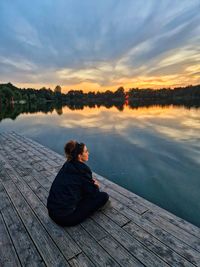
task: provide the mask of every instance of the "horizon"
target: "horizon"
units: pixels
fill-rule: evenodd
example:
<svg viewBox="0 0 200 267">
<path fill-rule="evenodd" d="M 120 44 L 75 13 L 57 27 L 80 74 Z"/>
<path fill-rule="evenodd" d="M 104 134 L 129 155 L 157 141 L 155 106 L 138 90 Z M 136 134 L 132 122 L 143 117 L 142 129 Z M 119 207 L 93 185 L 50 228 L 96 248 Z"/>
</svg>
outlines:
<svg viewBox="0 0 200 267">
<path fill-rule="evenodd" d="M 198 12 L 200 5 L 198 0 L 184 1 L 173 1 L 167 0 L 159 3 L 153 0 L 147 2 L 143 0 L 131 1 L 111 0 L 96 2 L 89 0 L 82 2 L 78 0 L 63 0 L 43 2 L 36 0 L 32 3 L 24 0 L 17 0 L 13 3 L 4 0 L 0 1 L 0 21 L 1 25 L 0 34 L 1 38 L 0 49 L 0 82 L 5 83 L 10 82 L 20 88 L 30 88 L 39 89 L 43 87 L 54 89 L 56 85 L 61 85 L 63 94 L 70 90 L 83 90 L 83 92 L 96 91 L 104 92 L 108 90 L 115 91 L 121 86 L 126 90 L 132 88 L 149 88 L 153 89 L 182 87 L 200 84 L 200 17 Z"/>
<path fill-rule="evenodd" d="M 173 90 L 179 87 L 181 88 L 185 88 L 190 87 L 200 86 L 200 83 L 196 83 L 198 84 L 188 84 L 184 86 L 170 87 L 162 87 L 164 86 L 157 88 L 144 87 L 142 88 L 135 87 L 129 88 L 124 88 L 124 86 L 120 86 L 116 88 L 113 88 L 113 90 L 108 89 L 108 88 L 104 90 L 84 90 L 80 88 L 75 89 L 73 88 L 66 89 L 61 86 L 61 92 L 65 94 L 66 94 L 70 91 L 80 91 L 82 90 L 84 94 L 85 93 L 91 92 L 98 93 L 96 92 L 104 93 L 107 91 L 109 91 L 114 92 L 121 87 L 123 87 L 125 92 L 127 92 L 131 89 L 136 89 L 140 90 L 144 89 L 148 90 L 149 89 L 153 90 L 168 89 Z M 3 83 L 0 83 L 0 85 L 4 84 L 8 84 L 11 83 L 11 84 L 19 89 L 32 89 L 39 90 L 44 89 L 48 90 L 49 89 L 52 91 L 54 91 L 55 88 L 58 84 L 51 86 L 53 87 L 48 87 L 44 86 L 44 85 L 39 88 L 31 87 L 21 87 L 16 84 L 14 84 L 11 82 L 7 82 Z"/>
<path fill-rule="evenodd" d="M 163 90 L 161 89 L 169 90 L 173 90 L 177 88 L 180 88 L 185 89 L 189 87 L 193 87 L 200 86 L 200 84 L 194 84 L 196 85 L 189 84 L 185 86 L 175 87 L 163 87 L 155 89 L 156 88 L 139 88 L 135 87 L 131 88 L 125 88 L 122 86 L 119 87 L 114 90 L 110 90 L 108 89 L 104 91 L 98 91 L 100 90 L 94 91 L 85 91 L 81 89 L 74 89 L 72 88 L 68 90 L 64 91 L 63 90 L 62 86 L 58 85 L 54 86 L 54 88 L 48 87 L 42 86 L 44 87 L 39 88 L 35 88 L 29 87 L 25 88 L 23 87 L 19 87 L 11 82 L 7 82 L 5 83 L 0 83 L 0 87 L 2 85 L 12 84 L 11 85 L 18 88 L 19 90 L 23 89 L 27 90 L 25 89 L 43 90 L 42 89 L 48 90 L 50 89 L 53 93 L 56 86 L 60 86 L 61 88 L 61 93 L 66 94 L 71 91 L 83 91 L 83 93 L 87 93 L 90 92 L 95 93 L 99 92 L 102 93 L 106 93 L 106 91 L 110 91 L 114 93 L 116 91 L 120 88 L 123 88 L 125 93 L 128 93 L 130 89 L 145 90 L 149 90 L 149 89 L 154 91 L 155 90 Z"/>
</svg>

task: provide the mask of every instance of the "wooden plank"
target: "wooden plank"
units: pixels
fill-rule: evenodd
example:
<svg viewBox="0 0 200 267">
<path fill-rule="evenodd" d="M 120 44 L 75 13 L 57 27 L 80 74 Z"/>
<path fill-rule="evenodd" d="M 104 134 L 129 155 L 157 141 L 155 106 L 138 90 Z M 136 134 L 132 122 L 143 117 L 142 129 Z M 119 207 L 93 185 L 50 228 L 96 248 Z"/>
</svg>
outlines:
<svg viewBox="0 0 200 267">
<path fill-rule="evenodd" d="M 102 210 L 102 214 L 103 213 L 106 215 L 116 223 L 120 226 L 122 226 L 126 224 L 131 220 L 129 219 L 125 216 L 117 211 L 117 210 L 112 207 L 112 202 L 111 205 L 105 209 Z"/>
<path fill-rule="evenodd" d="M 32 140 L 28 139 L 23 137 L 21 141 L 20 142 L 21 137 L 20 139 L 15 137 L 13 134 L 9 135 L 9 136 L 11 140 L 14 139 L 15 146 L 17 142 L 18 145 L 17 148 L 21 149 L 21 147 L 25 148 L 29 154 L 29 156 L 33 158 L 32 160 L 39 159 L 41 160 L 45 158 L 46 160 L 47 158 L 49 159 L 44 162 L 43 163 L 47 169 L 51 167 L 52 169 L 52 166 L 55 170 L 58 166 L 59 168 L 62 162 L 63 164 L 65 160 L 63 156 L 60 155 L 37 143 L 33 146 L 29 145 L 32 143 Z"/>
<path fill-rule="evenodd" d="M 131 200 L 125 196 L 122 195 L 117 192 L 110 187 L 107 187 L 107 185 L 104 189 L 109 195 L 118 200 L 122 203 L 125 204 L 133 210 L 139 214 L 143 214 L 143 213 L 148 210 L 147 209 L 141 205 L 136 202 L 132 200 Z"/>
<path fill-rule="evenodd" d="M 47 178 L 50 182 L 51 183 L 52 183 L 56 176 L 58 172 L 58 170 L 55 172 L 54 170 L 50 172 L 45 171 L 41 171 L 40 173 L 42 176 Z"/>
<path fill-rule="evenodd" d="M 108 252 L 109 250 L 109 254 L 111 254 L 114 259 L 122 266 L 131 267 L 140 267 L 145 266 L 135 258 L 123 247 L 115 240 L 110 236 L 108 236 L 104 238 L 99 242 Z"/>
<path fill-rule="evenodd" d="M 20 177 L 21 178 L 22 178 L 31 189 L 37 196 L 44 205 L 46 205 L 48 196 L 49 195 L 47 190 L 42 187 L 42 185 L 35 179 L 30 175 L 26 175 L 28 176 Z"/>
<path fill-rule="evenodd" d="M 54 151 L 53 151 L 46 147 L 42 145 L 37 142 L 36 143 L 33 139 L 25 138 L 25 137 L 20 135 L 16 133 L 12 133 L 11 135 L 10 133 L 10 137 L 15 138 L 15 140 L 21 140 L 21 142 L 26 143 L 33 148 L 34 148 L 38 149 L 39 147 L 39 152 L 44 156 L 48 155 L 52 160 L 55 160 L 59 158 L 62 159 L 62 156 Z"/>
<path fill-rule="evenodd" d="M 2 217 L 1 211 L 0 213 L 0 253 L 0 266 L 3 267 L 19 267 L 21 266 L 20 262 L 18 258 L 15 250 L 9 235 Z"/>
<path fill-rule="evenodd" d="M 12 135 L 10 135 L 11 140 L 13 139 L 15 140 L 15 144 L 18 143 L 18 145 L 27 149 L 27 153 L 29 153 L 29 159 L 33 163 L 35 160 L 36 159 L 48 170 L 49 168 L 53 168 L 57 170 L 58 167 L 64 163 L 65 159 L 60 155 L 50 150 L 43 146 L 42 145 L 42 150 L 38 144 L 33 146 L 30 145 L 32 141 L 27 139 L 27 141 L 24 137 L 22 141 L 19 140 L 19 139 Z M 45 157 L 45 162 L 40 160 L 44 159 L 44 155 Z M 30 158 L 31 156 L 32 158 L 31 160 Z"/>
<path fill-rule="evenodd" d="M 37 171 L 31 167 L 28 163 L 24 163 L 24 161 L 22 161 L 18 155 L 13 152 L 10 152 L 10 154 L 9 159 L 6 155 L 5 158 L 8 159 L 11 163 L 11 165 L 15 168 L 17 173 L 22 177 L 30 175 L 34 178 L 36 178 L 41 185 L 47 190 L 49 190 L 51 186 L 52 182 L 47 179 Z M 1 160 L 3 161 L 4 158 L 0 155 Z M 5 150 L 6 151 L 7 151 L 6 147 Z"/>
<path fill-rule="evenodd" d="M 156 214 L 165 224 L 170 226 L 174 228 L 175 229 L 180 229 L 177 231 L 191 235 L 192 235 L 200 240 L 200 228 L 199 228 L 184 220 L 174 215 L 172 216 L 170 215 L 172 214 L 167 211 L 163 210 L 159 212 L 155 212 L 155 210 L 150 210 L 149 212 L 153 213 L 151 214 Z"/>
<path fill-rule="evenodd" d="M 107 232 L 123 246 L 135 257 L 146 266 L 151 267 L 153 267 L 170 266 L 152 252 L 133 237 L 116 224 L 110 219 L 104 215 L 102 213 L 100 217 L 98 213 L 97 213 L 92 216 L 92 217 L 95 221 L 99 223 Z"/>
<path fill-rule="evenodd" d="M 124 205 L 117 201 L 113 199 L 111 200 L 114 207 L 125 215 L 133 221 L 127 224 L 127 225 L 131 226 L 132 222 L 143 228 L 146 231 L 152 235 L 170 248 L 177 252 L 179 254 L 187 260 L 197 266 L 200 266 L 200 253 L 193 249 L 184 242 L 178 239 L 170 233 L 161 228 L 153 223 L 142 217 Z"/>
<path fill-rule="evenodd" d="M 0 156 L 1 167 L 0 170 L 0 183 L 3 179 L 6 180 L 4 179 L 10 180 L 10 178 L 6 176 L 6 171 L 9 167 L 8 163 L 3 160 L 1 159 L 3 159 L 1 155 Z"/>
<path fill-rule="evenodd" d="M 45 174 L 43 175 L 42 174 L 43 170 L 42 172 L 43 166 L 42 169 L 39 167 L 40 170 L 39 171 L 35 169 L 34 168 L 34 164 L 32 167 L 26 160 L 25 162 L 23 158 L 20 157 L 22 156 L 18 154 L 17 151 L 11 151 L 9 150 L 10 142 L 9 145 L 4 148 L 7 154 L 8 155 L 4 155 L 8 160 L 12 162 L 12 166 L 17 168 L 18 174 L 19 172 L 19 170 L 22 176 L 30 174 L 35 177 L 37 177 L 42 185 L 43 185 L 48 191 L 50 187 L 52 182 L 48 179 L 47 179 L 50 173 L 51 172 L 45 172 Z M 9 154 L 9 158 L 8 156 Z M 26 155 L 25 156 L 26 158 Z M 44 176 L 45 175 L 45 178 Z"/>
<path fill-rule="evenodd" d="M 169 264 L 175 267 L 184 266 L 191 267 L 195 266 L 193 264 L 189 262 L 174 251 L 163 243 L 158 240 L 146 231 L 144 230 L 140 227 L 132 222 L 131 224 L 128 224 L 123 227 L 127 232 L 133 236 L 140 242 L 146 246 L 149 249 L 155 253 Z"/>
<path fill-rule="evenodd" d="M 37 248 L 40 252 L 47 266 L 53 266 L 51 267 L 60 266 L 69 266 L 67 262 L 56 246 L 53 242 L 50 236 L 49 236 L 40 222 L 34 214 L 17 188 L 12 181 L 7 181 L 2 183 L 12 201 L 19 215 L 23 221 L 26 228 L 35 244 Z"/>
<path fill-rule="evenodd" d="M 40 159 L 40 165 L 41 165 L 47 170 L 51 169 L 54 170 L 58 171 L 58 167 L 59 169 L 63 164 L 66 159 L 60 155 L 58 156 L 57 156 L 53 154 L 55 152 L 51 151 L 51 154 L 49 151 L 44 153 L 44 151 L 46 148 L 44 150 L 44 147 L 42 151 L 40 148 L 39 150 L 37 146 L 31 147 L 29 142 L 26 146 L 26 141 L 25 143 L 21 142 L 21 145 L 20 142 L 17 140 L 14 141 L 18 143 L 20 143 L 19 144 L 27 149 L 27 151 L 30 151 L 31 148 L 31 154 L 33 154 L 29 157 L 32 157 L 31 161 L 33 161 L 36 159 L 34 158 Z M 53 157 L 53 161 L 52 159 L 52 155 L 54 155 Z M 45 161 L 43 160 L 44 158 L 45 155 Z"/>
<path fill-rule="evenodd" d="M 94 263 L 92 263 L 90 259 L 83 253 L 81 253 L 69 261 L 70 266 L 73 267 L 95 267 Z"/>
<path fill-rule="evenodd" d="M 176 225 L 171 224 L 166 221 L 161 217 L 151 211 L 149 211 L 142 216 L 144 218 L 145 218 L 153 223 L 157 225 L 168 232 L 172 234 L 176 237 L 184 242 L 199 252 L 200 252 L 200 239 L 192 235 L 180 228 L 175 226 Z"/>
<path fill-rule="evenodd" d="M 40 163 L 41 161 L 42 160 L 31 152 L 27 150 L 29 149 L 24 147 L 24 152 L 21 147 L 15 147 L 12 141 L 10 140 L 9 144 L 6 145 L 5 149 L 8 149 L 6 150 L 10 152 L 8 153 L 13 153 L 15 151 L 16 154 L 22 159 L 26 162 L 28 163 L 37 170 L 39 171 L 44 170 L 44 168 Z M 15 148 L 13 151 L 13 147 Z"/>
<path fill-rule="evenodd" d="M 200 238 L 200 228 L 188 222 L 181 218 L 180 218 L 173 214 L 173 217 L 172 214 L 165 210 L 160 210 L 157 214 L 167 221 L 171 223 L 180 228 L 181 228 L 187 232 L 199 238 Z"/>
<path fill-rule="evenodd" d="M 48 215 L 47 209 L 46 208 L 39 200 L 36 196 L 28 187 L 25 183 L 18 181 L 16 184 L 21 193 L 25 196 L 27 201 L 38 217 L 46 230 L 59 248 L 67 259 L 70 259 L 82 251 L 80 249 L 73 240 L 64 230 L 64 229 L 53 222 Z"/>
<path fill-rule="evenodd" d="M 51 236 L 51 237 L 55 242 L 66 258 L 69 259 L 81 252 L 80 248 L 79 248 L 73 240 L 64 230 L 64 229 L 55 224 L 49 217 L 46 208 L 37 197 L 24 182 L 23 183 L 15 172 L 15 184 L 31 207 L 42 223 L 44 227 Z M 10 174 L 15 171 L 10 168 L 7 172 L 9 171 L 9 175 Z M 46 200 L 45 203 L 46 205 Z"/>
<path fill-rule="evenodd" d="M 103 228 L 98 225 L 95 221 L 90 218 L 87 218 L 86 220 L 81 223 L 81 224 L 88 233 L 97 241 L 98 241 L 107 236 L 108 234 Z"/>
<path fill-rule="evenodd" d="M 74 239 L 84 252 L 94 264 L 96 266 L 112 266 L 112 267 L 116 266 L 120 266 L 93 238 L 79 225 L 77 225 L 77 226 L 65 228 L 66 231 L 71 233 Z"/>
<path fill-rule="evenodd" d="M 43 262 L 43 261 L 26 230 L 22 222 L 18 216 L 17 213 L 13 207 L 1 183 L 0 185 L 0 194 L 1 212 L 5 223 L 7 228 L 10 235 L 16 251 L 21 262 L 22 266 L 42 267 L 46 266 Z"/>
</svg>

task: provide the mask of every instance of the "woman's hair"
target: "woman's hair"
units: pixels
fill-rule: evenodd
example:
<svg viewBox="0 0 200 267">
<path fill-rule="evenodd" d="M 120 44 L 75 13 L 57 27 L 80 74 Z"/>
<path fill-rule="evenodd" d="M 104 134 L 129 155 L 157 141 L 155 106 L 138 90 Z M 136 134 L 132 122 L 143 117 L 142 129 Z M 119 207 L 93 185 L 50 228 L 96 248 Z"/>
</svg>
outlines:
<svg viewBox="0 0 200 267">
<path fill-rule="evenodd" d="M 78 143 L 77 141 L 71 140 L 65 144 L 64 148 L 65 154 L 67 158 L 67 161 L 76 160 L 78 159 L 78 155 L 83 153 L 85 144 L 83 143 Z"/>
</svg>

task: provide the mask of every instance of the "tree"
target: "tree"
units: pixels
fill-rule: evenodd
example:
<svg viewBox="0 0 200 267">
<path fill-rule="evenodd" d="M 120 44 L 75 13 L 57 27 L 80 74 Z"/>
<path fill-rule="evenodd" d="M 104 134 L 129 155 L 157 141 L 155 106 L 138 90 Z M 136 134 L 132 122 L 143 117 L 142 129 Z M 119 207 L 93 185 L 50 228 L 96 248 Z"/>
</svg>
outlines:
<svg viewBox="0 0 200 267">
<path fill-rule="evenodd" d="M 114 93 L 115 97 L 124 98 L 125 96 L 125 92 L 123 87 L 119 87 Z"/>
<path fill-rule="evenodd" d="M 61 93 L 61 89 L 62 90 L 60 85 L 57 85 L 54 90 L 55 93 Z"/>
</svg>

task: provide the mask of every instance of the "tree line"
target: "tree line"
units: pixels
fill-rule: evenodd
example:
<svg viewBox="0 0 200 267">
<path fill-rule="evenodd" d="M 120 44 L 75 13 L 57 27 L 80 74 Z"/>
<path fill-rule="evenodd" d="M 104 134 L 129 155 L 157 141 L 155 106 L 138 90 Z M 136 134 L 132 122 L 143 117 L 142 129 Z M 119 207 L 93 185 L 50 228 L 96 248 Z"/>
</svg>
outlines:
<svg viewBox="0 0 200 267">
<path fill-rule="evenodd" d="M 172 89 L 168 88 L 158 89 L 160 90 L 147 89 L 131 88 L 126 92 L 123 87 L 119 87 L 115 92 L 108 90 L 104 92 L 89 92 L 85 93 L 81 90 L 71 90 L 66 93 L 65 94 L 61 92 L 61 88 L 58 84 L 55 88 L 54 91 L 49 88 L 48 89 L 44 87 L 38 90 L 32 88 L 22 89 L 18 88 L 10 83 L 6 84 L 0 84 L 0 103 L 1 105 L 13 103 L 35 103 L 58 102 L 62 102 L 63 104 L 78 103 L 88 104 L 89 103 L 94 103 L 98 104 L 105 103 L 124 103 L 125 101 L 129 101 L 129 103 L 137 101 L 153 101 L 164 100 L 169 101 L 181 99 L 185 100 L 200 99 L 200 85 L 192 85 L 184 87 L 179 87 Z"/>
</svg>

